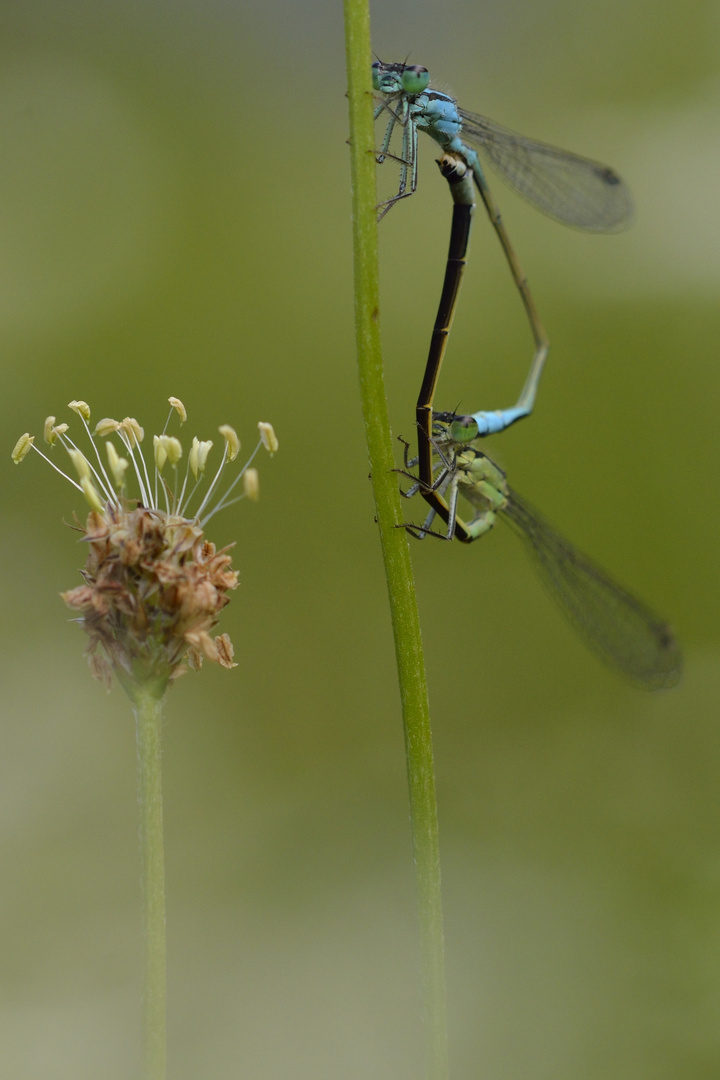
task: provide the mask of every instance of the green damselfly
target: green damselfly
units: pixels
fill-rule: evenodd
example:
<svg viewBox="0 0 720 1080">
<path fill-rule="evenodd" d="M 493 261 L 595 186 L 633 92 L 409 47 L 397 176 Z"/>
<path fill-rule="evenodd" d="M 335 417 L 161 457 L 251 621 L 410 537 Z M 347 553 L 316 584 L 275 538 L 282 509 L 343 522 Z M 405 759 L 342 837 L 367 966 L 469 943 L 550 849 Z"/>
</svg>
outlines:
<svg viewBox="0 0 720 1080">
<path fill-rule="evenodd" d="M 682 672 L 682 657 L 670 626 L 553 528 L 546 519 L 507 484 L 504 472 L 479 449 L 478 425 L 472 415 L 436 414 L 430 443 L 434 455 L 432 489 L 436 497 L 423 525 L 405 524 L 407 531 L 421 539 L 428 535 L 471 543 L 489 531 L 499 517 L 508 523 L 524 542 L 543 581 L 560 608 L 590 647 L 604 660 L 621 671 L 629 680 L 646 689 L 668 688 L 676 684 Z M 410 473 L 418 459 L 409 459 L 405 442 L 405 473 L 416 481 L 405 493 L 408 498 L 423 490 L 424 484 Z M 474 512 L 467 522 L 458 516 L 459 498 L 464 498 Z M 438 515 L 447 523 L 444 532 L 432 528 Z"/>
</svg>

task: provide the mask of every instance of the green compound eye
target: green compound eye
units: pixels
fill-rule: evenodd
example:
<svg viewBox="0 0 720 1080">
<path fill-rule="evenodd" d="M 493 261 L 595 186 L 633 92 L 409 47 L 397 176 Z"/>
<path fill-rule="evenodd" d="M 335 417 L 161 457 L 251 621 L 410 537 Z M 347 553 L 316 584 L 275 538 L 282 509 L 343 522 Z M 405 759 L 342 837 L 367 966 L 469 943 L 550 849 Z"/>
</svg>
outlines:
<svg viewBox="0 0 720 1080">
<path fill-rule="evenodd" d="M 478 425 L 476 420 L 471 416 L 461 416 L 454 419 L 449 426 L 449 434 L 452 441 L 461 444 L 469 442 L 478 436 Z"/>
<path fill-rule="evenodd" d="M 381 66 L 379 62 L 374 62 L 372 65 L 372 77 L 373 89 L 377 91 L 380 87 L 380 70 Z"/>
<path fill-rule="evenodd" d="M 413 94 L 417 94 L 422 92 L 428 87 L 430 79 L 429 72 L 425 67 L 419 66 L 404 67 L 402 75 L 402 88 L 406 93 Z"/>
</svg>

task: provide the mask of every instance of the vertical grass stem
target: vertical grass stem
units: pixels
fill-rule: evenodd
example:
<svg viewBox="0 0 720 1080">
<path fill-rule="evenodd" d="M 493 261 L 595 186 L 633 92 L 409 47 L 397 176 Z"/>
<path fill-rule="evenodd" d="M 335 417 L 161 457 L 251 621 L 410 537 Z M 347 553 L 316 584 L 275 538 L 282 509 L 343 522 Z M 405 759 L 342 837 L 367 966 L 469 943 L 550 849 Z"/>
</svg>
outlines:
<svg viewBox="0 0 720 1080">
<path fill-rule="evenodd" d="M 141 878 L 143 907 L 144 973 L 142 1023 L 143 1080 L 166 1080 L 166 934 L 161 763 L 161 734 L 164 698 L 155 696 L 150 688 L 138 687 L 133 694 L 137 740 L 138 780 L 138 795 L 140 815 Z"/>
<path fill-rule="evenodd" d="M 391 612 L 404 725 L 419 922 L 421 965 L 427 1041 L 427 1080 L 448 1080 L 443 928 L 435 780 L 426 677 L 416 597 L 407 536 L 401 527 L 403 515 L 394 463 L 384 384 L 380 338 L 378 254 L 370 34 L 368 0 L 344 0 L 351 159 L 356 341 L 361 397 L 374 495 Z"/>
</svg>

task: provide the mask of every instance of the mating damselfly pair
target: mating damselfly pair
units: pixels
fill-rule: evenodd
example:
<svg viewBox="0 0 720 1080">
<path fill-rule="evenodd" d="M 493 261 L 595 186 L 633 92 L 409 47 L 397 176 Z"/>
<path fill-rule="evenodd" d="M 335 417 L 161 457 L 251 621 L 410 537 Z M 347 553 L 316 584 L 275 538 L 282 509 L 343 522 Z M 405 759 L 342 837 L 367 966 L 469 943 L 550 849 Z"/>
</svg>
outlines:
<svg viewBox="0 0 720 1080">
<path fill-rule="evenodd" d="M 506 483 L 504 474 L 479 448 L 479 439 L 503 430 L 532 412 L 549 345 L 526 280 L 481 167 L 480 155 L 520 194 L 544 213 L 565 224 L 593 232 L 614 232 L 629 223 L 633 205 L 626 185 L 611 167 L 517 134 L 484 117 L 466 112 L 448 95 L 432 89 L 426 68 L 378 61 L 373 64 L 373 85 L 379 99 L 374 118 L 388 117 L 377 160 L 395 159 L 401 166 L 398 192 L 378 206 L 379 218 L 417 189 L 418 132 L 425 132 L 443 149 L 439 166 L 454 199 L 451 237 L 442 293 L 416 409 L 418 453 L 410 460 L 406 443 L 404 472 L 415 481 L 405 495 L 421 494 L 431 508 L 423 526 L 405 525 L 415 537 L 435 536 L 471 542 L 488 532 L 499 513 L 522 536 L 547 586 L 566 615 L 590 646 L 637 684 L 649 689 L 672 686 L 679 679 L 682 663 L 678 645 L 668 625 L 560 535 Z M 518 400 L 511 408 L 462 416 L 434 411 L 434 398 L 465 264 L 475 203 L 476 188 L 503 249 L 528 319 L 535 346 L 531 366 Z M 462 496 L 473 512 L 469 522 L 458 516 L 458 502 Z M 400 154 L 390 153 L 395 129 L 402 130 Z M 443 533 L 432 527 L 437 516 L 447 524 Z"/>
</svg>

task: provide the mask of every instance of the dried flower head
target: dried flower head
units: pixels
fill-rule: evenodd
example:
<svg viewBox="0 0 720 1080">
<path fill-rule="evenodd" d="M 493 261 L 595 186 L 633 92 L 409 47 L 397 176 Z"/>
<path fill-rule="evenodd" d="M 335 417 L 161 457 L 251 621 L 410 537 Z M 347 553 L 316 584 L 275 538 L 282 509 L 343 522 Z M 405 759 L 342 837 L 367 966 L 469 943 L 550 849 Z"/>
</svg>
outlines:
<svg viewBox="0 0 720 1080">
<path fill-rule="evenodd" d="M 206 659 L 228 668 L 234 668 L 232 643 L 226 633 L 212 638 L 211 632 L 238 581 L 227 547 L 219 552 L 203 533 L 212 515 L 245 497 L 258 499 L 257 471 L 249 466 L 262 445 L 272 453 L 278 445 L 270 424 L 259 424 L 260 439 L 251 456 L 219 498 L 224 467 L 236 457 L 241 447 L 234 429 L 224 424 L 219 430 L 225 441 L 220 465 L 200 497 L 212 443 L 194 438 L 184 471 L 179 468 L 183 453 L 181 441 L 166 432 L 174 413 L 184 423 L 187 411 L 178 398 L 170 397 L 171 411 L 162 434 L 153 438 L 153 466 L 151 472 L 142 450 L 144 430 L 134 418 L 100 420 L 91 433 L 89 405 L 73 400 L 69 407 L 80 417 L 93 450 L 87 457 L 68 436 L 68 424 L 55 425 L 55 417 L 47 417 L 43 438 L 51 448 L 59 444 L 68 452 L 77 480 L 61 470 L 35 446 L 34 437 L 25 433 L 14 447 L 12 458 L 18 464 L 34 449 L 83 494 L 91 509 L 82 533 L 90 551 L 82 573 L 85 584 L 61 594 L 91 638 L 87 648 L 92 673 L 109 687 L 113 670 L 131 698 L 140 687 L 161 697 L 169 681 Z M 127 473 L 134 474 L 137 495 L 127 492 Z M 106 438 L 106 465 L 97 442 Z"/>
</svg>

